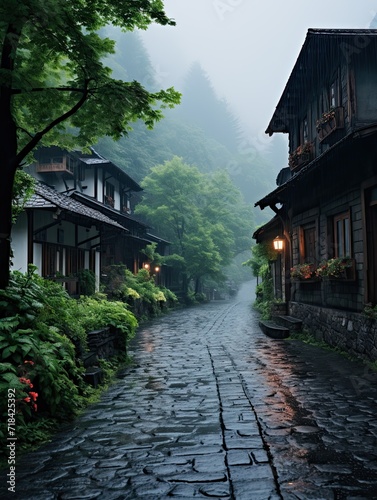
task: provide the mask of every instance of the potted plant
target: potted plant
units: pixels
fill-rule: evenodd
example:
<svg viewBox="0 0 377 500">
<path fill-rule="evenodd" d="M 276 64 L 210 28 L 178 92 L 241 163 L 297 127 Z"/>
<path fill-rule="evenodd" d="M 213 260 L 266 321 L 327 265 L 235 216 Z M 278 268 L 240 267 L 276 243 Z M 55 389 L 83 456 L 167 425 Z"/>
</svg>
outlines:
<svg viewBox="0 0 377 500">
<path fill-rule="evenodd" d="M 317 120 L 316 125 L 319 140 L 321 141 L 325 139 L 331 133 L 336 130 L 344 127 L 344 110 L 342 106 L 333 108 L 328 111 L 324 112 L 321 117 Z"/>
<path fill-rule="evenodd" d="M 289 159 L 289 165 L 292 170 L 296 169 L 303 166 L 307 163 L 312 159 L 313 148 L 311 143 L 307 142 L 297 147 L 295 151 L 290 154 Z"/>
<path fill-rule="evenodd" d="M 296 280 L 303 281 L 315 278 L 315 268 L 314 264 L 310 263 L 305 263 L 301 264 L 298 264 L 292 267 L 290 271 L 290 275 L 293 280 Z"/>
<path fill-rule="evenodd" d="M 334 109 L 330 109 L 332 110 L 323 113 L 320 119 L 316 121 L 317 130 L 318 130 L 327 126 L 325 125 L 332 121 L 335 117 L 335 111 Z"/>
<path fill-rule="evenodd" d="M 321 278 L 325 277 L 329 279 L 352 279 L 351 273 L 354 268 L 354 260 L 348 257 L 340 257 L 338 258 L 332 258 L 328 260 L 322 261 L 318 267 L 315 272 L 316 276 Z"/>
</svg>

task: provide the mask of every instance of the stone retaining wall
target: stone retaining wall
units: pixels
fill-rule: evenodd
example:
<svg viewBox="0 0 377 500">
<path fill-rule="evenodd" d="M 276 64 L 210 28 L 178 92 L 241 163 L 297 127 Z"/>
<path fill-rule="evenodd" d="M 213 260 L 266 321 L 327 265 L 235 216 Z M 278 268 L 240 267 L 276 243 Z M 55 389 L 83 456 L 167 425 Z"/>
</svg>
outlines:
<svg viewBox="0 0 377 500">
<path fill-rule="evenodd" d="M 332 346 L 367 360 L 377 361 L 377 321 L 370 319 L 359 313 L 345 311 L 337 309 L 327 308 L 310 305 L 297 302 L 289 302 L 289 314 L 303 321 L 304 326 L 318 341 L 323 341 Z"/>
</svg>

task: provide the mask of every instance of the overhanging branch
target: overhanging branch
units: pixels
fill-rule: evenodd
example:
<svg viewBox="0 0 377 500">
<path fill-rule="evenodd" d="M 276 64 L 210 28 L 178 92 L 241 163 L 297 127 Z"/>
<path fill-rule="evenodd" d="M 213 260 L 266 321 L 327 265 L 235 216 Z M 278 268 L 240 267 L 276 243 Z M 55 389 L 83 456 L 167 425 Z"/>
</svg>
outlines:
<svg viewBox="0 0 377 500">
<path fill-rule="evenodd" d="M 69 110 L 65 113 L 58 117 L 54 120 L 46 127 L 41 131 L 35 134 L 34 136 L 28 143 L 17 155 L 15 159 L 15 167 L 17 167 L 21 162 L 35 147 L 43 137 L 45 135 L 56 126 L 64 121 L 76 113 L 83 105 L 87 99 L 90 92 L 88 86 L 89 81 L 86 82 L 86 87 L 83 91 L 83 94 L 79 101 Z"/>
</svg>

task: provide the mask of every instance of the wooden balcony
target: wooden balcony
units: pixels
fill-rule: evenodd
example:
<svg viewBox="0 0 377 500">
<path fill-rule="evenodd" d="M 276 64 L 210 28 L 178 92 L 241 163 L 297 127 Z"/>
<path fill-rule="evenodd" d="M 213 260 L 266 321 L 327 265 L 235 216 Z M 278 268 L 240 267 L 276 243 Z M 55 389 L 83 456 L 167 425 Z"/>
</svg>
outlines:
<svg viewBox="0 0 377 500">
<path fill-rule="evenodd" d="M 66 157 L 58 157 L 56 158 L 44 159 L 38 162 L 36 166 L 36 172 L 39 173 L 55 172 L 68 173 L 72 175 L 74 172 L 74 166 L 72 161 Z"/>
<path fill-rule="evenodd" d="M 318 138 L 320 142 L 326 141 L 326 140 L 332 133 L 336 131 L 344 128 L 344 107 L 337 107 L 324 114 L 321 119 L 317 123 L 317 130 Z"/>
</svg>

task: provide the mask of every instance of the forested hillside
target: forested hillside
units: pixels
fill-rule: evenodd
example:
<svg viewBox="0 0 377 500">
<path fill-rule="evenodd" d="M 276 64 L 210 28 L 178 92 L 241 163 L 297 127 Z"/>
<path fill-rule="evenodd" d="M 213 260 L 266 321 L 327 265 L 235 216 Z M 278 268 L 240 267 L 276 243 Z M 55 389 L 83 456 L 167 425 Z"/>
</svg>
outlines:
<svg viewBox="0 0 377 500">
<path fill-rule="evenodd" d="M 246 201 L 252 205 L 275 186 L 276 168 L 243 138 L 237 118 L 233 115 L 225 101 L 218 98 L 205 72 L 198 63 L 194 63 L 188 72 L 181 88 L 175 89 L 183 93 L 181 105 L 172 110 L 166 110 L 164 119 L 155 126 L 154 130 L 147 130 L 144 124 L 135 123 L 132 131 L 118 142 L 105 138 L 100 140 L 96 147 L 99 152 L 125 169 L 129 175 L 139 182 L 143 180 L 154 165 L 169 161 L 175 156 L 181 157 L 186 163 L 195 165 L 204 173 L 224 168 L 230 175 L 234 183 L 241 191 Z M 117 40 L 116 52 L 107 62 L 113 69 L 115 77 L 139 81 L 149 89 L 158 88 L 153 67 L 139 35 L 135 33 L 120 34 L 112 30 L 109 36 Z M 267 219 L 271 215 L 257 210 L 255 214 L 255 220 L 258 225 Z"/>
</svg>

